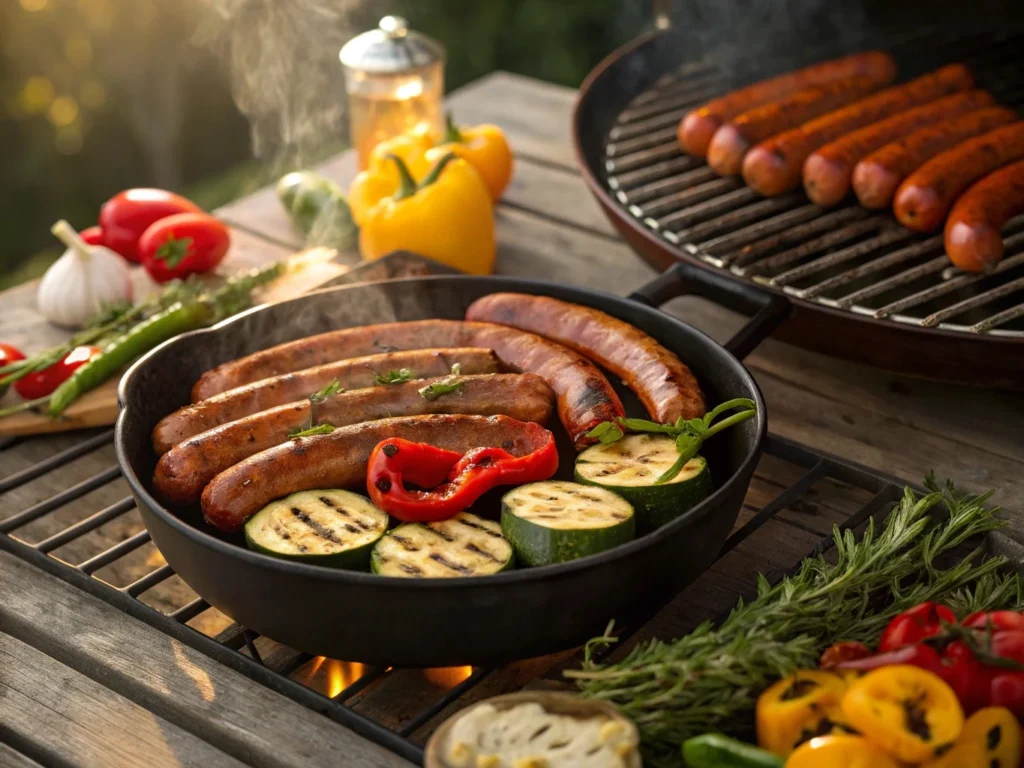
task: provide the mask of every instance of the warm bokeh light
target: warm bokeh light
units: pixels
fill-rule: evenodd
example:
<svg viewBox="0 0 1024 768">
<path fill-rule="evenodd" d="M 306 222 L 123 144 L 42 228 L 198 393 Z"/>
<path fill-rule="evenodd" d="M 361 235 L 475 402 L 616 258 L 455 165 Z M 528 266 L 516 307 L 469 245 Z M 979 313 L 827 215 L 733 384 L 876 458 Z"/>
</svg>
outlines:
<svg viewBox="0 0 1024 768">
<path fill-rule="evenodd" d="M 29 114 L 37 114 L 46 110 L 54 98 L 54 88 L 52 83 L 48 78 L 41 76 L 33 76 L 28 78 L 20 93 L 19 102 L 24 111 Z"/>
<path fill-rule="evenodd" d="M 60 154 L 69 156 L 74 155 L 80 152 L 83 146 L 83 137 L 81 132 L 76 126 L 68 126 L 58 130 L 55 139 L 55 145 L 57 150 Z"/>
<path fill-rule="evenodd" d="M 31 12 L 43 10 L 48 5 L 48 0 L 19 0 L 21 7 L 25 10 Z"/>
<path fill-rule="evenodd" d="M 63 127 L 71 125 L 77 119 L 79 112 L 78 106 L 76 101 L 69 97 L 63 96 L 55 99 L 51 104 L 48 110 L 47 115 L 51 123 L 58 127 Z"/>
<path fill-rule="evenodd" d="M 93 56 L 93 50 L 92 45 L 88 37 L 80 32 L 74 32 L 68 38 L 65 43 L 65 54 L 68 60 L 75 66 L 83 69 L 91 63 Z"/>
<path fill-rule="evenodd" d="M 429 681 L 446 689 L 450 689 L 469 677 L 473 671 L 473 667 L 469 666 L 461 666 L 457 667 L 437 668 L 427 669 L 423 670 L 423 674 Z"/>
<path fill-rule="evenodd" d="M 107 98 L 107 89 L 102 83 L 96 80 L 87 80 L 81 86 L 79 97 L 79 101 L 86 107 L 90 109 L 97 109 L 103 106 Z"/>
</svg>

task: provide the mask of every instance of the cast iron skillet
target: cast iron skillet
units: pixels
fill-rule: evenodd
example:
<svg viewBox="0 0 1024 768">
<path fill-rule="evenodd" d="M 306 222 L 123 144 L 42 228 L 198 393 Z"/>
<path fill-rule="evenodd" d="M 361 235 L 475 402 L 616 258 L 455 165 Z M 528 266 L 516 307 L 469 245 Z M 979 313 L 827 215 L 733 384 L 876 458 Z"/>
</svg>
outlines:
<svg viewBox="0 0 1024 768">
<path fill-rule="evenodd" d="M 734 524 L 761 450 L 766 429 L 765 406 L 754 380 L 736 357 L 699 331 L 640 302 L 603 293 L 544 282 L 494 277 L 442 276 L 347 286 L 248 311 L 215 327 L 183 335 L 151 351 L 125 374 L 118 389 L 121 411 L 116 428 L 117 456 L 151 537 L 172 568 L 204 599 L 243 625 L 287 645 L 314 654 L 381 665 L 432 666 L 499 663 L 570 648 L 600 632 L 611 617 L 625 618 L 666 600 L 708 568 Z M 716 491 L 704 502 L 661 529 L 614 550 L 561 565 L 517 570 L 488 577 L 420 580 L 383 577 L 280 560 L 248 551 L 240 537 L 226 537 L 203 523 L 197 509 L 167 509 L 154 496 L 151 481 L 155 458 L 148 436 L 159 418 L 187 403 L 190 387 L 202 372 L 218 364 L 279 343 L 338 328 L 398 320 L 433 318 L 461 319 L 471 301 L 498 290 L 543 294 L 595 307 L 638 326 L 679 355 L 695 372 L 712 404 L 737 396 L 754 399 L 760 415 L 710 441 L 706 449 Z M 562 444 L 562 464 L 557 477 L 571 478 L 573 452 L 559 423 L 551 425 Z M 495 517 L 498 494 L 480 500 L 472 511 Z M 626 407 L 634 415 L 646 415 L 631 396 Z"/>
</svg>

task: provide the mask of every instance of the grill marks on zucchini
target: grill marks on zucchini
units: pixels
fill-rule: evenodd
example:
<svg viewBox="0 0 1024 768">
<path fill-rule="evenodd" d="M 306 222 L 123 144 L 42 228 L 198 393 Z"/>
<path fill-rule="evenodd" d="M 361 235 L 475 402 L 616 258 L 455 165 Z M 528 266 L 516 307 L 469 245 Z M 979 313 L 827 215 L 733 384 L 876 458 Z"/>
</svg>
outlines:
<svg viewBox="0 0 1024 768">
<path fill-rule="evenodd" d="M 252 517 L 244 528 L 249 548 L 272 556 L 343 568 L 365 568 L 373 545 L 386 532 L 388 516 L 362 496 L 342 490 L 317 490 L 297 493 L 269 505 Z"/>
<path fill-rule="evenodd" d="M 512 566 L 513 556 L 512 546 L 502 537 L 499 524 L 463 512 L 449 520 L 424 524 L 417 523 L 400 525 L 382 538 L 374 548 L 371 560 L 372 571 L 381 575 L 429 578 L 461 577 L 492 574 Z"/>
<path fill-rule="evenodd" d="M 568 561 L 607 550 L 633 539 L 635 531 L 634 510 L 627 500 L 607 489 L 563 481 L 547 481 L 525 485 L 508 492 L 502 499 L 501 529 L 512 544 L 519 559 L 529 565 L 544 565 Z"/>
<path fill-rule="evenodd" d="M 632 434 L 612 443 L 592 446 L 579 455 L 575 467 L 575 477 L 579 482 L 607 489 L 625 498 L 635 508 L 638 533 L 644 534 L 673 520 L 706 498 L 712 490 L 711 476 L 704 458 L 700 456 L 693 457 L 672 480 L 657 486 L 654 481 L 673 465 L 679 455 L 672 437 L 656 434 Z"/>
</svg>

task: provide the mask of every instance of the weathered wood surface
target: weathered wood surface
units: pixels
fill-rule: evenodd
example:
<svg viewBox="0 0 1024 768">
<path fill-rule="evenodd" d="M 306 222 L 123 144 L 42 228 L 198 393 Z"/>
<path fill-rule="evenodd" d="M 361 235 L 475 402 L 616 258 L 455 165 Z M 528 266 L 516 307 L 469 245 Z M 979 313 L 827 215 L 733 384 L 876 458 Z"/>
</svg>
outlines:
<svg viewBox="0 0 1024 768">
<path fill-rule="evenodd" d="M 296 764 L 388 765 L 402 762 L 355 736 L 118 612 L 0 553 L 0 628 L 173 725 L 248 763 L 273 766 L 294 757 Z M 746 360 L 766 395 L 772 431 L 819 449 L 910 480 L 918 480 L 931 468 L 971 489 L 998 488 L 997 500 L 1019 508 L 1024 489 L 1024 401 L 1017 395 L 966 389 L 898 376 L 822 356 L 769 340 Z M 494 122 L 505 128 L 518 155 L 514 180 L 497 212 L 500 274 L 543 277 L 624 295 L 655 275 L 617 238 L 589 195 L 575 167 L 568 131 L 574 91 L 498 72 L 456 92 L 450 101 L 459 122 Z M 756 571 L 790 567 L 827 531 L 866 502 L 869 494 L 826 480 L 725 557 L 656 617 L 643 633 L 669 638 L 718 613 L 753 586 Z M 270 187 L 234 202 L 217 212 L 236 229 L 233 263 L 253 265 L 279 259 L 302 245 Z M 405 724 L 459 674 L 396 670 L 352 698 L 352 707 L 397 728 Z M 112 466 L 113 446 L 108 443 L 53 472 L 0 496 L 0 521 Z M 34 313 L 34 286 L 24 286 L 1 295 L 0 339 L 22 342 L 31 351 L 63 338 Z M 129 495 L 124 481 L 114 478 L 72 504 L 67 504 L 14 532 L 17 537 L 35 544 Z M 477 699 L 516 688 L 566 662 L 563 655 L 526 661 L 491 674 L 471 693 L 413 733 L 421 743 L 446 714 Z M 130 510 L 52 553 L 75 565 L 144 530 L 136 511 Z M 742 317 L 702 300 L 684 297 L 665 307 L 722 342 L 740 327 Z M 0 452 L 0 479 L 78 442 L 80 436 L 62 435 L 21 440 Z M 740 522 L 746 521 L 803 471 L 767 456 L 755 475 Z M 95 573 L 100 578 L 122 587 L 164 563 L 150 542 Z M 189 603 L 196 595 L 175 576 L 140 597 L 165 613 Z M 297 653 L 261 637 L 256 646 L 274 669 L 301 661 Z M 324 162 L 319 170 L 346 184 L 355 171 L 351 153 Z M 209 634 L 217 634 L 230 620 L 210 609 L 188 623 Z M 219 693 L 212 702 L 197 700 L 197 668 Z M 319 741 L 325 727 L 344 756 Z M 275 748 L 273 735 L 284 732 L 289 750 Z M 297 678 L 316 665 L 315 659 L 295 672 Z M 312 757 L 298 750 L 300 741 L 316 752 Z M 25 588 L 9 589 L 12 573 Z"/>
<path fill-rule="evenodd" d="M 100 601 L 6 553 L 0 551 L 0 624 L 4 632 L 167 721 L 248 765 L 270 768 L 335 768 L 339 765 L 366 768 L 409 765 L 323 716 L 318 715 Z M 172 765 L 153 753 L 151 766 Z M 126 730 L 120 733 L 125 742 L 142 735 Z M 13 673 L 0 664 L 0 680 Z M 0 715 L 0 723 L 7 727 L 7 715 Z"/>
<path fill-rule="evenodd" d="M 32 647 L 0 632 L 0 720 L 11 737 L 51 762 L 109 768 L 124 768 L 149 764 L 201 768 L 214 765 L 229 768 L 241 768 L 243 764 L 199 738 L 157 716 Z"/>
</svg>

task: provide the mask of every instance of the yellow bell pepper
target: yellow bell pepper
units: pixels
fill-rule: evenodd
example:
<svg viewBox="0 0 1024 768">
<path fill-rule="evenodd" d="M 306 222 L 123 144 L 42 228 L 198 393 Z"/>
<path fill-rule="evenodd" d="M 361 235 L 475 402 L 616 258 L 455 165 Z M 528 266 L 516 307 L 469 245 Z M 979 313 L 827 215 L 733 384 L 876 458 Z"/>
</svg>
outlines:
<svg viewBox="0 0 1024 768">
<path fill-rule="evenodd" d="M 909 665 L 895 665 L 877 669 L 850 684 L 841 702 L 843 714 L 852 728 L 902 762 L 915 763 L 936 758 L 949 750 L 959 737 L 964 723 L 963 713 L 956 695 L 947 683 L 931 672 Z"/>
<path fill-rule="evenodd" d="M 447 131 L 444 142 L 426 152 L 426 160 L 431 164 L 449 151 L 468 161 L 479 173 L 487 186 L 493 201 L 498 201 L 511 180 L 513 169 L 513 156 L 505 135 L 500 128 L 494 125 L 485 124 L 467 128 L 457 128 L 450 114 L 447 117 Z"/>
<path fill-rule="evenodd" d="M 757 745 L 781 757 L 786 757 L 799 745 L 816 736 L 831 734 L 843 721 L 840 702 L 846 690 L 846 683 L 835 673 L 817 670 L 799 670 L 792 675 L 777 682 L 761 694 L 756 705 Z"/>
<path fill-rule="evenodd" d="M 395 250 L 410 250 L 471 274 L 489 274 L 493 269 L 496 250 L 495 229 L 492 205 L 487 189 L 480 177 L 466 161 L 449 152 L 439 159 L 418 184 L 404 161 L 396 155 L 389 157 L 401 179 L 396 192 L 392 189 L 388 178 L 370 169 L 359 174 L 354 181 L 350 193 L 350 204 L 354 217 L 360 228 L 360 252 L 365 260 L 375 260 Z"/>
<path fill-rule="evenodd" d="M 814 738 L 800 746 L 785 762 L 785 768 L 900 768 L 899 763 L 878 746 L 863 737 L 854 735 L 833 735 Z"/>
<path fill-rule="evenodd" d="M 1021 728 L 1012 712 L 1002 707 L 987 707 L 977 711 L 966 720 L 959 738 L 952 750 L 936 760 L 927 763 L 921 768 L 1015 768 L 1019 765 L 1021 756 Z"/>
</svg>

